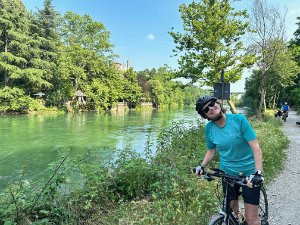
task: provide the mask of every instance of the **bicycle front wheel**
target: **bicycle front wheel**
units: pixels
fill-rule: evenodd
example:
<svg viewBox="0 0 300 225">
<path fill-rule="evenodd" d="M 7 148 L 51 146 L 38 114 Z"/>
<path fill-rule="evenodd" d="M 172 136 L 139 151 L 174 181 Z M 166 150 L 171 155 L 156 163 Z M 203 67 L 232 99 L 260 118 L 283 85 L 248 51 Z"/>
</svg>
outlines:
<svg viewBox="0 0 300 225">
<path fill-rule="evenodd" d="M 220 214 L 215 216 L 214 216 L 210 222 L 209 225 L 227 225 L 224 220 L 224 215 Z M 235 221 L 234 220 L 230 215 L 229 217 L 229 225 L 238 225 L 240 224 Z"/>
<path fill-rule="evenodd" d="M 262 185 L 260 193 L 260 198 L 259 211 L 258 211 L 261 224 L 263 225 L 267 225 L 269 224 L 268 221 L 268 205 L 267 194 L 265 189 Z"/>
</svg>

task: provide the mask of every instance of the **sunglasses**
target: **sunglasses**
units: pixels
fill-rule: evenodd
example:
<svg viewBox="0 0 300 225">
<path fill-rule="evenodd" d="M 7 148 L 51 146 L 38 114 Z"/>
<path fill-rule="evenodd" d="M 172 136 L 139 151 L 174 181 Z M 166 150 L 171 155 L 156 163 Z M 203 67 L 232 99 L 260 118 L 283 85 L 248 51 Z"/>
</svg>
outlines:
<svg viewBox="0 0 300 225">
<path fill-rule="evenodd" d="M 209 111 L 209 107 L 214 107 L 216 103 L 216 101 L 212 101 L 202 110 L 205 114 L 206 113 Z"/>
</svg>

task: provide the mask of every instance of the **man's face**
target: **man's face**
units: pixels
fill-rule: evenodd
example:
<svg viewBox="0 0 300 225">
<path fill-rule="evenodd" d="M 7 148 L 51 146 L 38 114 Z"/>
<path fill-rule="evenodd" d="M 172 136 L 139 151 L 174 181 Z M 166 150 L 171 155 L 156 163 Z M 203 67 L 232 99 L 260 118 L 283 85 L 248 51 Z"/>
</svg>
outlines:
<svg viewBox="0 0 300 225">
<path fill-rule="evenodd" d="M 221 109 L 220 104 L 213 100 L 205 104 L 203 108 L 202 109 L 202 110 L 209 119 L 212 119 L 219 116 Z"/>
</svg>

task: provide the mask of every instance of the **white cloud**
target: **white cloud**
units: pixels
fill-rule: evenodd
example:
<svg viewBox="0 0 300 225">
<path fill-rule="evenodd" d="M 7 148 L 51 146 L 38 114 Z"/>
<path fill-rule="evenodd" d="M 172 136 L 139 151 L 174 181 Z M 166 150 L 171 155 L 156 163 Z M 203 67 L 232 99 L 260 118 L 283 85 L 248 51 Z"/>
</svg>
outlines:
<svg viewBox="0 0 300 225">
<path fill-rule="evenodd" d="M 148 40 L 154 40 L 155 38 L 153 34 L 148 34 L 147 37 Z"/>
</svg>

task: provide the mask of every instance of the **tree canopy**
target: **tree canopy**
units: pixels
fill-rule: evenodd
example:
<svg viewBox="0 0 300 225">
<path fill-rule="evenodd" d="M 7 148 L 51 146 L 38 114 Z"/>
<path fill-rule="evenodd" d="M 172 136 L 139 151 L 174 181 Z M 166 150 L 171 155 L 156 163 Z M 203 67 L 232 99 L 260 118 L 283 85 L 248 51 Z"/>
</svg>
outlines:
<svg viewBox="0 0 300 225">
<path fill-rule="evenodd" d="M 235 1 L 223 0 L 219 1 L 215 0 L 205 0 L 197 2 L 195 1 L 188 5 L 182 4 L 179 9 L 183 22 L 183 32 L 175 32 L 174 28 L 170 33 L 174 40 L 176 47 L 174 51 L 179 58 L 179 63 L 180 67 L 179 76 L 191 79 L 193 83 L 199 81 L 206 85 L 212 86 L 213 83 L 218 82 L 222 70 L 225 70 L 225 82 L 235 82 L 240 79 L 244 68 L 253 64 L 254 60 L 253 55 L 244 53 L 245 48 L 243 44 L 242 37 L 249 29 L 249 22 L 247 22 L 248 15 L 245 10 L 235 10 L 230 4 Z"/>
</svg>

